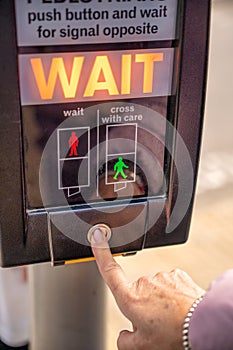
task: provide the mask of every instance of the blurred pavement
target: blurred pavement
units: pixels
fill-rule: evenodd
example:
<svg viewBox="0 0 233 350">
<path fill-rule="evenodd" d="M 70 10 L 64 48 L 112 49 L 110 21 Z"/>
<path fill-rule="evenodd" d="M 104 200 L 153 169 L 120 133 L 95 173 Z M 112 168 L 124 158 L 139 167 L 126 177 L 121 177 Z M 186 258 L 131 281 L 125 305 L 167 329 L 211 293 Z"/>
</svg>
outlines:
<svg viewBox="0 0 233 350">
<path fill-rule="evenodd" d="M 186 270 L 203 288 L 207 288 L 211 280 L 215 278 L 225 270 L 233 267 L 233 226 L 232 222 L 233 210 L 233 90 L 233 1 L 213 1 L 210 50 L 209 72 L 204 134 L 197 193 L 189 241 L 184 245 L 147 250 L 139 253 L 135 256 L 125 258 L 121 257 L 116 260 L 124 267 L 128 278 L 132 281 L 143 275 L 153 275 L 160 270 L 170 270 L 176 267 Z M 107 349 L 116 350 L 116 342 L 119 331 L 126 328 L 131 329 L 131 325 L 119 312 L 112 297 L 108 291 L 107 318 Z"/>
</svg>

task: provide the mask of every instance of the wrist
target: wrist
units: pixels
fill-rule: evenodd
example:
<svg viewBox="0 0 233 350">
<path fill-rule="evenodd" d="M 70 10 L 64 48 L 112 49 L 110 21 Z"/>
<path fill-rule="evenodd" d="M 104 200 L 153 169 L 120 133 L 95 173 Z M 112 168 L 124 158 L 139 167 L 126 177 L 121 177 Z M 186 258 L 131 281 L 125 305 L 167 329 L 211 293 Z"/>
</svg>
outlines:
<svg viewBox="0 0 233 350">
<path fill-rule="evenodd" d="M 186 350 L 190 350 L 192 349 L 191 346 L 189 339 L 189 327 L 191 318 L 196 309 L 199 304 L 203 299 L 204 296 L 202 296 L 197 299 L 196 299 L 190 308 L 186 316 L 183 324 L 182 333 L 182 339 L 183 349 Z"/>
</svg>

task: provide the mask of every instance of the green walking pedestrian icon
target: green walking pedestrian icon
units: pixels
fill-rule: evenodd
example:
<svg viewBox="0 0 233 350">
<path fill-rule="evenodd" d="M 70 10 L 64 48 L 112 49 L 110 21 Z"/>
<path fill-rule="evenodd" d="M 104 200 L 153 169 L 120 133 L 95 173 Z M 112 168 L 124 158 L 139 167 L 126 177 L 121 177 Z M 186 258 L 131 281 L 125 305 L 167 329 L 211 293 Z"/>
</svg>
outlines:
<svg viewBox="0 0 233 350">
<path fill-rule="evenodd" d="M 115 173 L 116 171 L 114 178 L 114 180 L 117 180 L 118 175 L 121 174 L 121 176 L 125 179 L 129 176 L 125 175 L 123 167 L 124 168 L 129 168 L 124 162 L 122 159 L 122 157 L 119 157 L 117 162 L 115 163 L 114 168 Z"/>
</svg>

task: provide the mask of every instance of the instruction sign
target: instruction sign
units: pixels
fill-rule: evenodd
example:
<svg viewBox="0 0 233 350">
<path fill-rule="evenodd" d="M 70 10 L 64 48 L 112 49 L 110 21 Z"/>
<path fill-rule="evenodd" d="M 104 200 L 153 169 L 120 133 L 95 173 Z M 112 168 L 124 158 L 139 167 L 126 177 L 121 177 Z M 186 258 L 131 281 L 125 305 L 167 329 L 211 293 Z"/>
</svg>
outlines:
<svg viewBox="0 0 233 350">
<path fill-rule="evenodd" d="M 25 46 L 69 45 L 97 43 L 134 42 L 161 40 L 172 40 L 176 38 L 176 28 L 177 0 L 144 0 L 146 1 L 134 0 L 123 1 L 115 0 L 89 0 L 84 1 L 78 0 L 15 0 L 18 46 Z"/>
</svg>

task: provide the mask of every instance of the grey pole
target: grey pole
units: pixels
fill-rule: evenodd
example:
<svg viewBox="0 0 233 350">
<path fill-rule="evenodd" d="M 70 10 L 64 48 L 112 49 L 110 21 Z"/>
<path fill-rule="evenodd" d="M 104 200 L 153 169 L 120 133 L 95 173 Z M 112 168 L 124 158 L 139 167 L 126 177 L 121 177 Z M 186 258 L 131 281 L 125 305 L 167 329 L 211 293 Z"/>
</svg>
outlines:
<svg viewBox="0 0 233 350">
<path fill-rule="evenodd" d="M 105 286 L 97 270 L 95 262 L 89 262 L 80 264 L 53 267 L 49 264 L 43 264 L 31 266 L 29 274 L 31 303 L 31 350 L 105 350 Z"/>
</svg>

